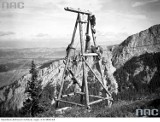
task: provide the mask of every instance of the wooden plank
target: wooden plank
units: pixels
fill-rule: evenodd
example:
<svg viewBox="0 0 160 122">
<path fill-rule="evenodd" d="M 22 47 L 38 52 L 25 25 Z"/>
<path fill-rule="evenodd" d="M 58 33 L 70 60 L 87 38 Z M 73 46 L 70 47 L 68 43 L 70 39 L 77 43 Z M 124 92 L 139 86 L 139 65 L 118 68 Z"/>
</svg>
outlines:
<svg viewBox="0 0 160 122">
<path fill-rule="evenodd" d="M 105 99 L 105 97 L 94 95 L 90 95 L 88 96 L 93 97 L 101 99 Z M 84 95 L 86 93 L 80 92 L 75 92 L 75 94 L 80 94 Z M 107 99 L 111 99 L 113 98 L 109 98 Z"/>
<path fill-rule="evenodd" d="M 62 95 L 62 98 L 66 97 L 70 97 L 76 94 L 74 93 L 69 93 L 71 94 Z"/>
<path fill-rule="evenodd" d="M 93 14 L 89 11 L 85 11 L 83 10 L 82 12 L 82 10 L 69 7 L 65 7 L 67 8 L 63 8 L 67 11 L 71 11 L 72 12 L 84 14 L 90 15 Z"/>
<path fill-rule="evenodd" d="M 104 97 L 93 95 L 89 95 L 90 97 L 94 97 L 98 98 L 103 99 Z M 84 95 L 86 93 L 80 92 L 75 92 L 75 94 L 80 94 Z"/>
<path fill-rule="evenodd" d="M 91 105 L 104 101 L 106 99 L 100 99 L 89 103 L 89 105 Z"/>
<path fill-rule="evenodd" d="M 57 100 L 57 101 L 66 103 L 71 104 L 78 106 L 84 107 L 84 105 L 82 104 L 77 103 L 68 101 L 62 100 Z"/>
<path fill-rule="evenodd" d="M 104 97 L 92 95 L 88 95 L 91 97 L 93 97 L 105 100 L 107 99 L 113 101 L 113 98 L 109 97 Z"/>
<path fill-rule="evenodd" d="M 99 98 L 100 99 L 104 99 L 104 97 L 93 95 L 88 95 L 91 97 Z"/>
<path fill-rule="evenodd" d="M 98 56 L 98 54 L 96 53 L 87 53 L 89 54 L 86 53 L 82 55 L 85 56 Z"/>
<path fill-rule="evenodd" d="M 75 94 L 80 94 L 84 95 L 86 93 L 82 92 L 75 92 Z"/>
</svg>

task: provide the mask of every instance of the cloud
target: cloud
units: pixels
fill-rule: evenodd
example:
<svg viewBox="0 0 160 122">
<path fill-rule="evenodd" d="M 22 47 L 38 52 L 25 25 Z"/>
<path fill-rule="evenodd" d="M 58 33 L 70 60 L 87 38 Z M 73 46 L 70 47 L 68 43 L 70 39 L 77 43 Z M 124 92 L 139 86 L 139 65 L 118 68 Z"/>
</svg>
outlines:
<svg viewBox="0 0 160 122">
<path fill-rule="evenodd" d="M 41 13 L 52 13 L 52 14 L 57 12 L 61 10 L 60 9 L 58 5 L 59 4 L 52 3 L 54 2 L 46 1 L 47 2 L 41 1 L 37 2 L 36 0 L 36 2 L 28 1 L 29 2 L 24 2 L 25 4 L 25 9 L 28 10 L 29 13 L 32 12 L 36 13 L 34 14 Z"/>
<path fill-rule="evenodd" d="M 143 0 L 145 1 L 140 1 L 136 2 L 131 6 L 133 7 L 137 7 L 145 5 L 150 3 L 154 3 L 160 1 L 158 0 Z"/>
<path fill-rule="evenodd" d="M 0 36 L 4 36 L 13 35 L 16 33 L 12 32 L 4 32 L 0 31 Z"/>
</svg>

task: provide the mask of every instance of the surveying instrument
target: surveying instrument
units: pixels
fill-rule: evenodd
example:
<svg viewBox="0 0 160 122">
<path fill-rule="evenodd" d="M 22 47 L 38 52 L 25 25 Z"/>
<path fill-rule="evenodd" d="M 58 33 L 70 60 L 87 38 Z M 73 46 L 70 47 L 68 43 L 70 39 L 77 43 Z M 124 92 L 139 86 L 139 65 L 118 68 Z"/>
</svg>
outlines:
<svg viewBox="0 0 160 122">
<path fill-rule="evenodd" d="M 96 58 L 100 55 L 98 53 L 94 52 L 89 52 L 88 50 L 90 38 L 89 34 L 89 30 L 91 30 L 92 38 L 94 46 L 92 47 L 97 47 L 96 42 L 94 26 L 94 15 L 89 11 L 83 11 L 79 9 L 69 8 L 71 7 L 65 7 L 67 8 L 63 8 L 67 11 L 73 12 L 77 14 L 77 17 L 73 33 L 72 37 L 71 42 L 68 46 L 66 50 L 67 53 L 66 56 L 64 63 L 65 65 L 63 73 L 62 78 L 60 89 L 58 96 L 58 97 L 56 100 L 56 108 L 59 107 L 60 102 L 71 104 L 83 107 L 90 108 L 90 104 L 91 105 L 101 102 L 105 100 L 112 100 L 111 95 L 106 88 L 103 81 L 103 75 L 101 67 L 99 62 L 100 69 L 99 71 L 101 75 L 101 78 L 98 77 L 92 68 L 87 61 L 87 58 L 90 57 Z M 82 85 L 80 85 L 74 73 L 69 66 L 69 62 L 71 58 L 71 52 L 75 50 L 75 48 L 73 48 L 73 45 L 75 40 L 75 36 L 78 25 L 79 25 L 80 44 L 80 57 L 82 65 L 83 74 L 82 79 Z M 103 88 L 108 95 L 105 97 L 94 95 L 89 94 L 87 76 L 87 68 L 89 69 L 94 76 L 98 82 Z M 68 94 L 62 94 L 63 92 L 66 72 L 69 72 L 72 77 L 73 80 L 74 78 L 74 82 L 78 84 L 81 90 L 80 92 L 76 92 Z M 63 100 L 63 98 L 73 96 L 77 94 L 81 95 L 80 96 L 80 103 L 72 102 L 65 100 Z M 83 38 L 83 26 L 86 26 L 85 41 Z M 97 98 L 99 100 L 97 100 L 90 102 L 89 97 Z M 85 21 L 82 20 L 82 15 L 85 16 L 86 16 L 87 20 Z M 85 102 L 84 100 L 85 97 Z"/>
</svg>

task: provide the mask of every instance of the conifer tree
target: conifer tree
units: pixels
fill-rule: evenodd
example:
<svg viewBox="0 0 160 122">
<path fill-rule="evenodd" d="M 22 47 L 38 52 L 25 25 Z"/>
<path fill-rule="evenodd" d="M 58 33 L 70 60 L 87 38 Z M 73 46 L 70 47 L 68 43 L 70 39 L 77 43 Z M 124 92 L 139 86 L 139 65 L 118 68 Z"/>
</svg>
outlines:
<svg viewBox="0 0 160 122">
<path fill-rule="evenodd" d="M 36 65 L 35 65 L 34 61 L 32 61 L 31 66 L 30 72 L 31 76 L 31 80 L 28 81 L 26 90 L 25 92 L 28 96 L 27 100 L 24 103 L 24 107 L 22 109 L 22 113 L 26 115 L 27 116 L 32 116 L 32 117 L 36 116 L 36 115 L 42 108 L 40 106 L 39 100 L 41 91 L 42 91 L 41 83 L 42 82 L 37 79 L 38 77 L 37 73 L 38 73 L 36 69 Z"/>
</svg>

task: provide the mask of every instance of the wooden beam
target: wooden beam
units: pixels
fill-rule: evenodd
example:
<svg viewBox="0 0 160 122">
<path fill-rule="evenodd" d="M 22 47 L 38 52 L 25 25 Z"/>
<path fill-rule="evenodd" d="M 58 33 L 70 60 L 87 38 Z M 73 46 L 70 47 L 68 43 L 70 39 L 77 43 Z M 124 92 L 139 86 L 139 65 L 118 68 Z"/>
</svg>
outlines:
<svg viewBox="0 0 160 122">
<path fill-rule="evenodd" d="M 67 11 L 71 11 L 72 12 L 84 14 L 90 15 L 93 14 L 89 11 L 87 11 L 83 10 L 83 11 L 78 8 L 78 9 L 73 8 L 69 7 L 65 7 L 67 8 L 63 8 Z"/>
<path fill-rule="evenodd" d="M 85 62 L 86 64 L 91 71 L 99 82 L 105 90 L 108 95 L 111 96 L 111 95 L 105 87 L 101 81 L 97 76 L 92 69 L 88 64 L 85 60 Z M 84 57 L 83 58 L 84 60 Z"/>
<path fill-rule="evenodd" d="M 76 32 L 78 24 L 79 19 L 78 15 L 77 17 L 74 29 L 72 36 L 71 43 L 70 45 L 72 46 L 74 42 Z"/>
<path fill-rule="evenodd" d="M 90 15 L 88 15 L 87 20 L 88 24 L 87 22 L 86 34 L 89 34 L 89 29 L 90 19 Z"/>
<path fill-rule="evenodd" d="M 62 95 L 62 98 L 66 97 L 70 97 L 76 94 L 74 93 L 69 93 L 71 94 Z"/>
<path fill-rule="evenodd" d="M 67 57 L 66 63 L 62 76 L 62 80 L 60 90 L 58 95 L 58 99 L 61 99 L 63 89 L 64 83 L 65 72 L 66 72 L 68 65 L 69 61 L 69 57 Z M 59 104 L 57 100 L 56 104 L 56 108 L 58 108 Z"/>
<path fill-rule="evenodd" d="M 103 101 L 110 98 L 106 97 L 106 98 L 97 100 L 89 103 L 89 105 L 92 105 Z"/>
<path fill-rule="evenodd" d="M 82 92 L 75 92 L 75 94 L 80 94 L 84 95 L 86 93 Z"/>
<path fill-rule="evenodd" d="M 82 93 L 86 90 L 84 90 L 85 82 L 84 84 L 84 79 L 82 79 L 82 80 L 81 93 Z M 82 105 L 84 101 L 84 94 L 86 93 L 82 94 L 81 94 L 80 101 Z M 80 93 L 79 92 L 79 94 L 80 94 Z"/>
<path fill-rule="evenodd" d="M 81 51 L 82 56 L 84 52 L 84 47 L 83 36 L 83 32 L 82 23 L 79 23 L 79 31 L 80 37 Z M 85 80 L 83 76 L 82 83 L 81 91 L 84 92 Z M 82 94 L 80 100 L 81 104 L 83 104 L 84 98 L 82 97 L 84 97 Z M 78 12 L 79 21 L 81 21 L 81 17 L 79 13 Z M 82 60 L 82 64 L 83 70 L 84 71 L 84 64 Z M 84 72 L 82 73 L 84 74 Z"/>
<path fill-rule="evenodd" d="M 83 34 L 83 30 L 82 23 L 79 23 L 79 30 L 80 38 L 81 52 L 82 56 L 84 53 L 84 47 Z M 78 16 L 79 21 L 81 21 L 81 15 L 79 13 Z M 83 61 L 81 62 L 83 63 Z M 84 64 L 82 64 L 82 65 L 83 65 Z"/>
<path fill-rule="evenodd" d="M 73 78 L 77 81 L 76 82 L 81 89 L 81 86 L 79 82 L 72 71 L 69 69 L 68 69 Z"/>
<path fill-rule="evenodd" d="M 89 108 L 89 98 L 88 94 L 89 96 L 88 90 L 87 75 L 86 70 L 85 66 L 86 68 L 85 63 L 85 59 L 83 58 L 82 60 L 83 75 L 82 88 L 82 92 L 84 89 L 83 88 L 85 85 L 85 93 L 86 103 L 86 107 Z M 84 49 L 83 31 L 82 23 L 79 23 L 80 38 L 81 46 L 81 50 L 82 58 L 85 50 Z M 79 13 L 79 21 L 81 21 L 81 17 Z"/>
<path fill-rule="evenodd" d="M 81 89 L 81 86 L 79 82 L 72 71 L 67 67 L 67 69 L 75 80 L 76 80 L 76 82 Z M 65 64 L 66 64 L 64 61 L 62 62 Z"/>
<path fill-rule="evenodd" d="M 98 56 L 98 54 L 96 53 L 87 53 L 89 54 L 85 53 L 84 52 L 83 56 Z"/>
<path fill-rule="evenodd" d="M 93 95 L 88 95 L 91 97 L 93 97 L 101 99 L 105 99 L 105 97 Z M 84 95 L 86 93 L 80 92 L 75 92 L 75 94 L 80 94 Z M 112 100 L 114 99 L 111 98 L 107 98 Z"/>
<path fill-rule="evenodd" d="M 87 39 L 87 37 L 89 35 L 89 24 L 90 24 L 89 18 L 90 19 L 90 16 L 89 15 L 87 17 L 86 39 Z M 90 39 L 89 42 L 86 41 L 86 43 L 85 43 L 85 52 L 87 52 L 88 49 L 88 46 L 90 47 Z M 89 44 L 89 45 L 88 44 Z"/>
<path fill-rule="evenodd" d="M 88 95 L 91 97 L 99 98 L 100 99 L 104 99 L 104 97 L 93 95 Z"/>
<path fill-rule="evenodd" d="M 84 107 L 85 105 L 73 102 L 62 100 L 56 100 L 60 102 L 72 104 L 78 106 Z"/>
</svg>

